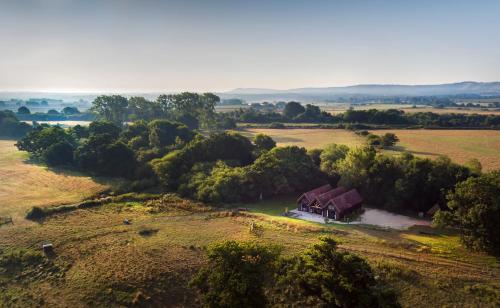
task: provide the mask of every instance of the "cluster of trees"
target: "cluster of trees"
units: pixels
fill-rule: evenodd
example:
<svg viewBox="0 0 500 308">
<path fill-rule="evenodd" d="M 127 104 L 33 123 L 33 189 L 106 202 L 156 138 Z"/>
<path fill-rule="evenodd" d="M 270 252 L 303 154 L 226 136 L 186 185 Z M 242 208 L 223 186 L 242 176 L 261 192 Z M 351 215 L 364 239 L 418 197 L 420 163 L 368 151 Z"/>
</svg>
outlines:
<svg viewBox="0 0 500 308">
<path fill-rule="evenodd" d="M 355 131 L 356 134 L 365 137 L 367 141 L 367 144 L 372 147 L 381 149 L 384 148 L 389 148 L 395 146 L 396 143 L 399 142 L 399 138 L 393 133 L 386 133 L 383 135 L 377 135 L 369 132 L 365 130 L 360 130 L 362 131 Z"/>
<path fill-rule="evenodd" d="M 245 200 L 255 200 L 263 196 L 269 196 L 307 189 L 324 182 L 325 178 L 310 158 L 305 149 L 294 146 L 276 148 L 275 143 L 270 137 L 263 135 L 257 135 L 252 142 L 239 134 L 229 133 L 217 133 L 205 138 L 196 138 L 180 150 L 171 152 L 162 158 L 152 162 L 153 167 L 162 184 L 172 189 L 177 189 L 184 195 L 206 202 L 233 202 Z"/>
<path fill-rule="evenodd" d="M 273 109 L 255 108 L 242 109 L 231 112 L 227 114 L 230 117 L 239 122 L 256 123 L 290 122 L 302 122 L 325 123 L 335 123 L 340 122 L 340 118 L 323 111 L 317 106 L 309 104 L 303 106 L 298 102 L 291 101 L 285 104 L 279 105 L 282 106 L 283 112 L 277 112 L 278 104 Z"/>
<path fill-rule="evenodd" d="M 207 128 L 213 128 L 219 125 L 223 126 L 228 124 L 223 115 L 217 115 L 215 112 L 215 105 L 221 101 L 219 97 L 211 93 L 198 94 L 198 93 L 183 92 L 179 94 L 161 95 L 154 101 L 147 100 L 143 97 L 136 97 L 126 98 L 120 95 L 104 96 L 97 97 L 93 102 L 90 111 L 96 113 L 100 118 L 111 122 L 119 126 L 127 121 L 163 119 L 180 122 L 192 129 L 196 129 L 200 127 Z"/>
<path fill-rule="evenodd" d="M 336 144 L 326 147 L 319 155 L 320 169 L 334 179 L 338 180 L 341 185 L 357 188 L 364 197 L 366 204 L 376 207 L 399 211 L 425 212 L 436 203 L 446 208 L 446 193 L 454 189 L 455 185 L 473 175 L 472 169 L 453 163 L 448 157 L 441 157 L 435 160 L 418 158 L 406 153 L 400 156 L 390 156 L 378 153 L 371 147 L 349 148 L 345 146 Z"/>
<path fill-rule="evenodd" d="M 13 112 L 8 110 L 3 110 L 5 111 L 0 111 L 0 137 L 7 138 L 19 138 L 25 135 L 31 130 L 31 126 L 25 123 L 20 121 Z"/>
<path fill-rule="evenodd" d="M 274 246 L 266 246 L 253 243 L 229 241 L 213 245 L 208 250 L 209 265 L 200 270 L 191 281 L 191 285 L 197 289 L 202 297 L 203 304 L 208 307 L 261 307 L 272 306 L 365 307 L 399 307 L 395 293 L 385 285 L 383 281 L 377 280 L 369 264 L 363 259 L 353 254 L 338 250 L 335 240 L 324 236 L 317 244 L 297 255 L 290 257 L 281 256 L 280 249 Z"/>
<path fill-rule="evenodd" d="M 65 165 L 72 166 L 90 174 L 121 177 L 139 180 L 144 184 L 156 184 L 156 178 L 148 163 L 153 159 L 160 157 L 171 151 L 183 146 L 194 138 L 195 133 L 182 124 L 163 120 L 156 120 L 150 122 L 138 121 L 123 127 L 106 121 L 92 122 L 88 127 L 76 126 L 68 129 L 64 129 L 58 126 L 38 125 L 16 144 L 19 149 L 29 152 L 32 156 L 52 166 Z"/>
</svg>

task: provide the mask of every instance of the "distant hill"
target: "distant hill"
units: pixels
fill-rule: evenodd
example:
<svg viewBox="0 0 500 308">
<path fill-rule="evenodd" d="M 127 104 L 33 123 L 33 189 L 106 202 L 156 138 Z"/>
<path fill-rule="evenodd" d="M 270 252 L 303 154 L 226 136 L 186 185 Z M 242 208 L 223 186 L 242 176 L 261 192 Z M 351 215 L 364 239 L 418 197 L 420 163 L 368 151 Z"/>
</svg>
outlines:
<svg viewBox="0 0 500 308">
<path fill-rule="evenodd" d="M 469 95 L 492 96 L 500 95 L 500 82 L 477 82 L 468 81 L 456 83 L 429 85 L 408 85 L 386 84 L 369 84 L 340 87 L 306 88 L 301 88 L 285 90 L 250 88 L 240 88 L 220 94 L 225 98 L 232 98 L 237 97 L 249 99 L 270 99 L 268 100 L 282 99 L 286 100 L 291 99 L 315 99 L 326 100 L 342 96 L 430 96 L 453 95 Z"/>
</svg>

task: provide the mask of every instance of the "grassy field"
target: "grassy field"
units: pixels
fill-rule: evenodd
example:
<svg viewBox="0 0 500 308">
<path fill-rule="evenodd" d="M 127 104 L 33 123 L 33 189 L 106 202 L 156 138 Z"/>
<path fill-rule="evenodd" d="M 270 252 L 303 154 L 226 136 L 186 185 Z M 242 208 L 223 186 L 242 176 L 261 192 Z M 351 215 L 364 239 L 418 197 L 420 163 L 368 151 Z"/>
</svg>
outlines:
<svg viewBox="0 0 500 308">
<path fill-rule="evenodd" d="M 407 150 L 419 156 L 434 158 L 440 155 L 447 155 L 453 160 L 459 163 L 463 163 L 472 158 L 477 158 L 483 166 L 484 170 L 500 169 L 500 131 L 484 130 L 375 130 L 374 134 L 382 134 L 388 132 L 394 132 L 400 139 L 400 146 L 399 150 Z"/>
<path fill-rule="evenodd" d="M 33 206 L 47 206 L 66 203 L 76 202 L 93 195 L 108 188 L 107 182 L 103 181 L 98 181 L 79 174 L 66 171 L 51 170 L 47 168 L 29 162 L 27 153 L 18 151 L 14 145 L 15 141 L 0 140 L 0 217 L 5 216 L 10 216 L 17 222 L 24 222 L 24 216 L 26 211 Z"/>
<path fill-rule="evenodd" d="M 43 242 L 54 243 L 54 256 L 42 266 L 28 266 L 21 272 L 12 274 L 15 278 L 0 275 L 0 306 L 65 306 L 130 306 L 136 298 L 149 298 L 141 305 L 184 306 L 198 306 L 198 296 L 186 285 L 193 273 L 206 262 L 205 249 L 208 244 L 228 239 L 246 240 L 283 245 L 285 254 L 299 252 L 316 241 L 320 235 L 334 236 L 340 243 L 341 248 L 367 258 L 379 276 L 384 278 L 395 288 L 404 307 L 495 307 L 499 302 L 499 264 L 493 257 L 469 252 L 460 245 L 456 236 L 427 229 L 417 229 L 406 231 L 389 231 L 356 226 L 326 226 L 278 216 L 283 208 L 291 202 L 292 198 L 279 198 L 245 206 L 251 208 L 251 212 L 239 214 L 216 210 L 183 210 L 186 202 L 172 199 L 172 203 L 160 210 L 152 210 L 148 203 L 115 203 L 92 209 L 80 210 L 51 217 L 42 223 L 29 226 L 10 226 L 0 228 L 0 246 L 3 253 L 21 249 L 35 254 Z M 250 232 L 251 223 L 259 226 L 260 233 Z M 131 226 L 121 223 L 125 218 L 131 221 Z"/>
<path fill-rule="evenodd" d="M 249 128 L 240 132 L 246 136 L 251 137 L 259 133 L 262 133 L 271 136 L 276 142 L 278 146 L 282 146 L 295 145 L 307 148 L 307 149 L 318 148 L 322 148 L 331 143 L 344 144 L 350 146 L 357 146 L 363 144 L 364 140 L 363 138 L 356 135 L 350 131 L 341 129 L 306 129 L 302 128 L 296 129 L 277 129 L 255 128 Z"/>
<path fill-rule="evenodd" d="M 395 132 L 401 141 L 395 151 L 386 151 L 392 154 L 396 154 L 402 151 L 408 151 L 418 156 L 434 158 L 445 154 L 458 163 L 463 163 L 472 158 L 477 158 L 482 164 L 484 170 L 500 169 L 500 131 L 486 130 L 428 130 L 421 129 L 417 130 L 374 130 L 373 133 L 381 135 L 387 132 Z M 262 132 L 272 137 L 280 145 L 296 145 L 308 148 L 321 148 L 328 144 L 333 143 L 345 144 L 351 146 L 363 145 L 364 139 L 347 130 L 333 129 L 275 129 L 247 128 L 242 132 L 249 137 Z"/>
</svg>

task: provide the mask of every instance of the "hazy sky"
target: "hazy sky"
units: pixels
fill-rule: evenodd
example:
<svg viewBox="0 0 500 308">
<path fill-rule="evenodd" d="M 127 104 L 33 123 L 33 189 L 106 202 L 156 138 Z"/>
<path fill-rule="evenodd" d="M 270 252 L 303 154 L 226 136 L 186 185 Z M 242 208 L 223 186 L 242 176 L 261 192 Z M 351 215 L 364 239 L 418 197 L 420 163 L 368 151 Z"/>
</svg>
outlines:
<svg viewBox="0 0 500 308">
<path fill-rule="evenodd" d="M 500 1 L 424 0 L 365 1 L 265 0 L 192 1 L 114 0 L 107 1 L 73 0 L 0 0 L 0 90 L 156 91 L 177 90 L 225 90 L 240 87 L 290 88 L 312 86 L 332 86 L 365 83 L 441 83 L 467 80 L 486 81 L 500 80 Z"/>
</svg>

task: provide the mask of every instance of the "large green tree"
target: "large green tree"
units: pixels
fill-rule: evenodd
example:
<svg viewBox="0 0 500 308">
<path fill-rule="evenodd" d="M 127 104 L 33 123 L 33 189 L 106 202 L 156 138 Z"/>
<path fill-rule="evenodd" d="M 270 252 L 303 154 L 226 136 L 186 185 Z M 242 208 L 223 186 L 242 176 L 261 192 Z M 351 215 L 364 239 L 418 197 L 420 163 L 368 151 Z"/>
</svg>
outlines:
<svg viewBox="0 0 500 308">
<path fill-rule="evenodd" d="M 280 306 L 288 306 L 291 302 L 297 307 L 336 307 L 340 308 L 365 307 L 399 307 L 395 294 L 391 290 L 385 289 L 383 285 L 377 281 L 368 263 L 363 259 L 348 252 L 339 250 L 334 239 L 327 237 L 321 237 L 319 243 L 315 244 L 311 248 L 296 256 L 282 261 L 277 274 L 277 283 L 275 284 L 274 303 Z"/>
<path fill-rule="evenodd" d="M 209 264 L 197 273 L 190 284 L 197 289 L 202 296 L 203 304 L 208 307 L 265 307 L 267 303 L 267 299 L 265 293 L 265 287 L 269 285 L 272 278 L 273 268 L 275 261 L 279 254 L 279 250 L 273 247 L 260 245 L 252 242 L 247 243 L 243 243 L 232 241 L 228 241 L 209 246 L 208 253 Z"/>
<path fill-rule="evenodd" d="M 118 126 L 122 126 L 123 122 L 127 119 L 128 111 L 128 101 L 125 97 L 118 95 L 103 95 L 97 97 L 92 103 L 91 111 L 96 113 L 103 119 L 111 122 Z"/>
<path fill-rule="evenodd" d="M 448 193 L 448 206 L 449 210 L 443 211 L 439 211 L 434 217 L 434 222 L 439 225 L 444 225 L 456 227 L 460 230 L 462 240 L 466 246 L 476 250 L 483 250 L 500 256 L 500 171 L 494 171 L 477 177 L 471 177 L 464 181 L 457 184 L 454 191 Z"/>
</svg>

